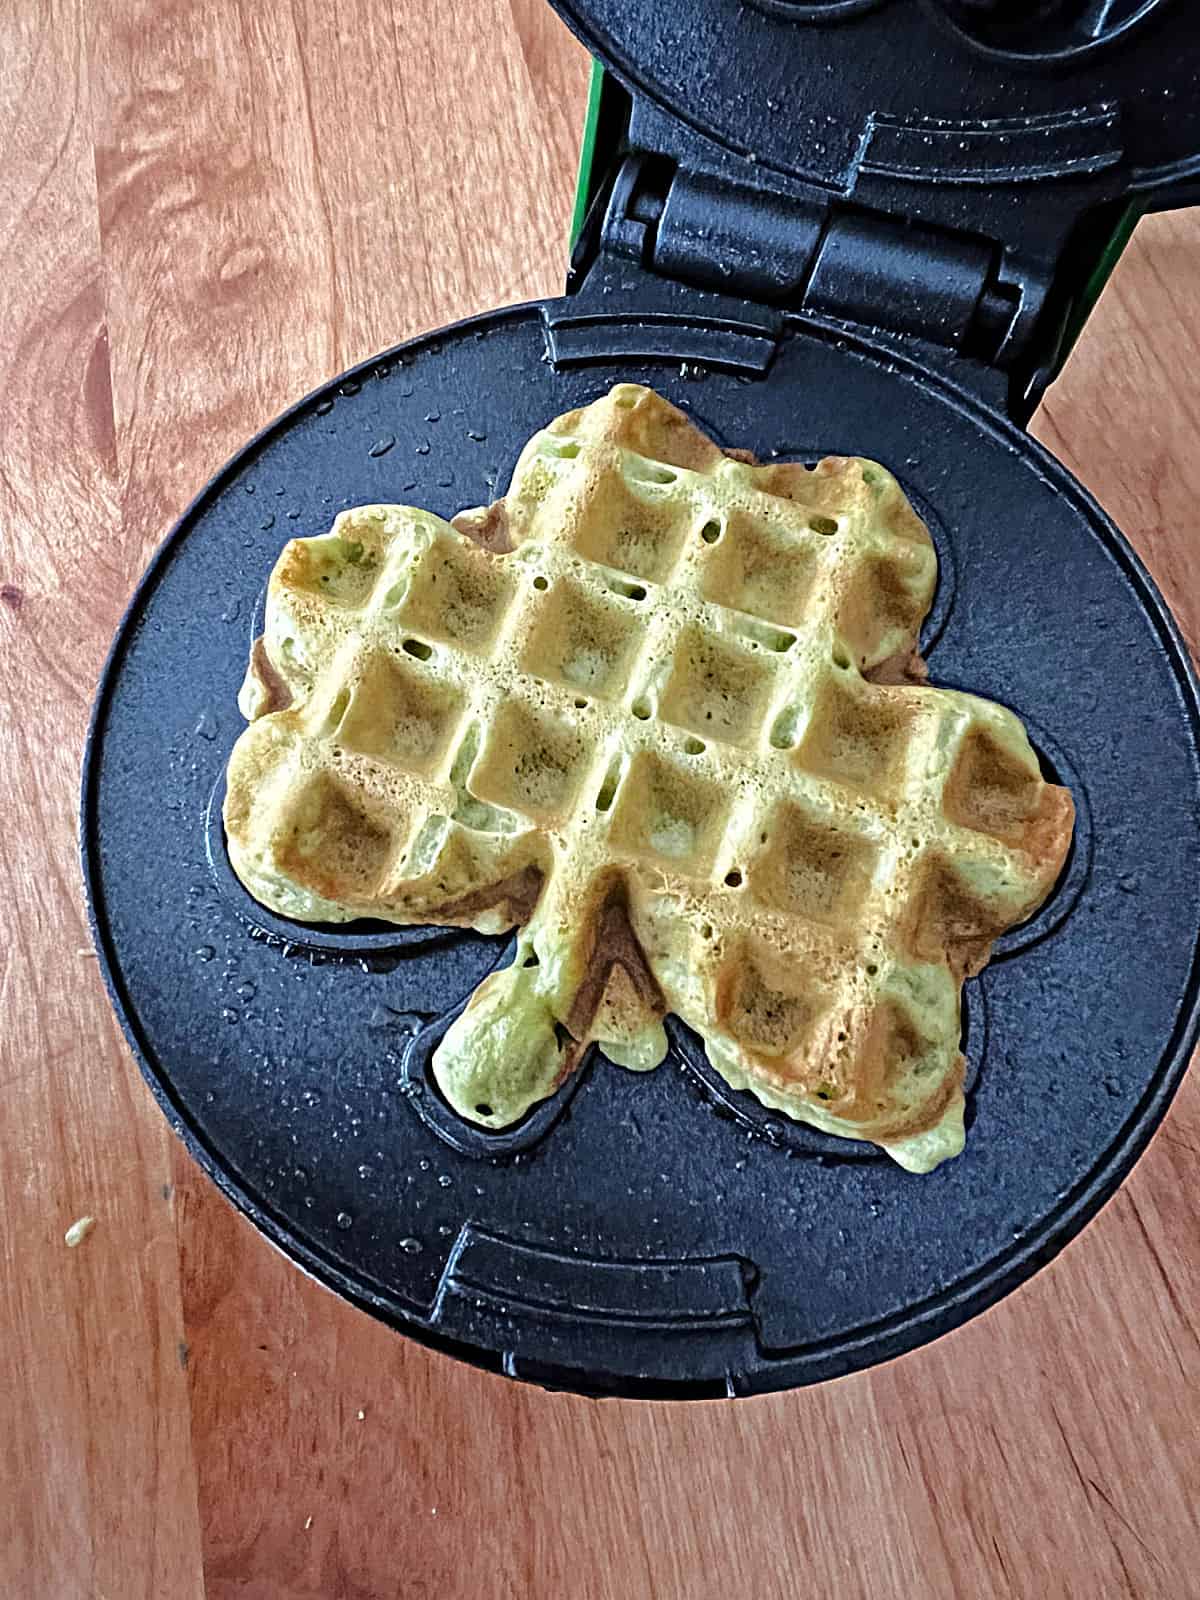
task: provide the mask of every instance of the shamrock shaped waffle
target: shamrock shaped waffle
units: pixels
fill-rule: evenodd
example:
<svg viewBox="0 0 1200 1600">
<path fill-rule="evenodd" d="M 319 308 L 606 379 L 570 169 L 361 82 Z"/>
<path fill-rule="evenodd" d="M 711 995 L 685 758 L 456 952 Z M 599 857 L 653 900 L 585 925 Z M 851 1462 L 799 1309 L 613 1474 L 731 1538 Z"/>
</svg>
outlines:
<svg viewBox="0 0 1200 1600">
<path fill-rule="evenodd" d="M 928 533 L 885 468 L 853 457 L 763 466 L 723 452 L 651 389 L 626 385 L 557 420 L 526 444 L 505 499 L 447 522 L 418 509 L 374 505 L 342 513 L 328 536 L 291 541 L 278 559 L 240 703 L 249 721 L 229 760 L 225 822 L 231 862 L 251 894 L 282 915 L 317 922 L 360 918 L 521 931 L 513 963 L 481 983 L 433 1058 L 439 1088 L 463 1118 L 507 1127 L 564 1080 L 591 1042 L 624 1067 L 653 1068 L 667 1051 L 663 1014 L 674 1012 L 702 1037 L 711 1063 L 734 1086 L 826 1132 L 874 1141 L 908 1169 L 925 1172 L 963 1147 L 960 984 L 987 961 L 993 939 L 1036 909 L 1056 880 L 1070 843 L 1074 810 L 1068 791 L 1046 783 L 1020 722 L 997 704 L 920 683 L 915 641 L 935 587 L 936 559 Z"/>
</svg>

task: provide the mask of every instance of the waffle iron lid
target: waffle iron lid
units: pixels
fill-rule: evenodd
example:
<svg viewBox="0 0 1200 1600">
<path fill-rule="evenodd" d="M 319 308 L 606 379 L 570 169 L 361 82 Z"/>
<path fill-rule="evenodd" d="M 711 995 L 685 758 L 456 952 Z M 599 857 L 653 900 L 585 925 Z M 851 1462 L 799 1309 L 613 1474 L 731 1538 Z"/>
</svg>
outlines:
<svg viewBox="0 0 1200 1600">
<path fill-rule="evenodd" d="M 1200 178 L 1200 12 L 1176 0 L 669 0 L 551 0 L 583 42 L 633 93 L 663 114 L 666 144 L 698 139 L 718 161 L 748 162 L 770 181 L 877 199 L 888 209 L 899 194 L 908 213 L 939 211 L 939 194 L 971 192 L 993 220 L 992 234 L 1010 240 L 1032 195 L 1079 214 L 1103 202 L 1130 195 L 1149 208 L 1177 203 Z"/>
</svg>

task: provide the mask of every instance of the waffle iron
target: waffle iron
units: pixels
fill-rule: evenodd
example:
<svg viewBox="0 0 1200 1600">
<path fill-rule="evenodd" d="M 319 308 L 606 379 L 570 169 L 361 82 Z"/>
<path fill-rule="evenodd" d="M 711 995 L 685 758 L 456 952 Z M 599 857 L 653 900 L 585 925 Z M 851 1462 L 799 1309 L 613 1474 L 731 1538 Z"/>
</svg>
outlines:
<svg viewBox="0 0 1200 1600">
<path fill-rule="evenodd" d="M 307 397 L 247 445 L 201 493 L 153 559 L 118 632 L 98 693 L 83 768 L 81 843 L 94 935 L 114 1006 L 149 1084 L 178 1135 L 226 1195 L 298 1264 L 344 1297 L 424 1343 L 543 1386 L 647 1397 L 740 1396 L 824 1380 L 903 1353 L 975 1315 L 1048 1261 L 1110 1197 L 1163 1116 L 1196 1040 L 1200 771 L 1198 684 L 1173 620 L 1126 540 L 1065 469 L 1023 430 L 1139 211 L 1200 196 L 1200 17 L 1180 0 L 555 0 L 596 58 L 567 294 L 486 314 L 384 352 Z M 512 942 L 451 930 L 289 924 L 253 902 L 229 870 L 220 820 L 224 765 L 242 724 L 234 702 L 270 570 L 287 538 L 323 532 L 343 506 L 395 500 L 449 515 L 502 494 L 522 443 L 543 424 L 624 380 L 651 384 L 718 440 L 768 459 L 859 453 L 887 463 L 931 527 L 942 575 L 923 639 L 932 680 L 1009 704 L 1027 725 L 1046 771 L 1074 791 L 1078 831 L 1058 888 L 964 992 L 964 1046 L 970 1065 L 967 1152 L 919 1178 L 867 1147 L 826 1138 L 727 1088 L 680 1024 L 661 1070 L 636 1076 L 594 1058 L 551 1100 L 501 1135 L 467 1127 L 440 1100 L 428 1063 L 455 1010 Z"/>
</svg>

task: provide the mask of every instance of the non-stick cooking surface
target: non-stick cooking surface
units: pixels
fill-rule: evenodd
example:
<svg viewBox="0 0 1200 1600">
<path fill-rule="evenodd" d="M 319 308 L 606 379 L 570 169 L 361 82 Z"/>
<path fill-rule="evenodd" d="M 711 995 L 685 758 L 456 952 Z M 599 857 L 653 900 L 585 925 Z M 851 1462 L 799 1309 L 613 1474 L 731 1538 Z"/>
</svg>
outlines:
<svg viewBox="0 0 1200 1600">
<path fill-rule="evenodd" d="M 1200 838 L 1196 689 L 1176 634 L 1143 572 L 1100 511 L 1037 445 L 920 371 L 831 330 L 793 328 L 764 379 L 640 359 L 555 368 L 538 306 L 497 314 L 400 348 L 308 399 L 236 458 L 192 507 L 153 565 L 125 620 L 100 691 L 84 782 L 82 841 L 97 939 L 116 1005 L 153 1090 L 198 1161 L 275 1242 L 332 1288 L 416 1336 L 517 1375 L 588 1390 L 687 1395 L 768 1391 L 863 1367 L 935 1336 L 984 1307 L 1051 1256 L 1105 1199 L 1149 1136 L 1183 1070 L 1193 1031 Z M 983 977 L 968 985 L 969 1133 L 966 1153 L 928 1176 L 911 1176 L 869 1148 L 823 1139 L 723 1087 L 679 1028 L 670 1060 L 648 1077 L 595 1061 L 563 1098 L 502 1139 L 464 1129 L 439 1102 L 425 1069 L 439 1022 L 501 956 L 506 941 L 446 931 L 299 928 L 257 909 L 229 873 L 219 826 L 221 772 L 242 723 L 234 703 L 264 583 L 285 539 L 322 532 L 344 505 L 404 501 L 447 515 L 502 493 L 522 441 L 551 418 L 627 379 L 652 384 L 724 443 L 808 459 L 832 450 L 876 456 L 894 469 L 932 527 L 943 571 L 928 638 L 932 680 L 1003 700 L 1025 719 L 1045 761 L 1075 790 L 1080 826 L 1063 884 L 1030 926 L 1007 937 Z"/>
</svg>

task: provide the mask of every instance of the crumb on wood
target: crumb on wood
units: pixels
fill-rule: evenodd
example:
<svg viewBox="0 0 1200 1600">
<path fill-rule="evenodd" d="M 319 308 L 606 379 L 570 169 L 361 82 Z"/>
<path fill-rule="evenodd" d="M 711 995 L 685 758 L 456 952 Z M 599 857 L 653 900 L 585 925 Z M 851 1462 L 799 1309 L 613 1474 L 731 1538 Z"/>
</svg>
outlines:
<svg viewBox="0 0 1200 1600">
<path fill-rule="evenodd" d="M 365 1420 L 365 1410 L 361 1408 L 357 1412 L 357 1418 L 360 1422 Z"/>
<path fill-rule="evenodd" d="M 75 1248 L 81 1244 L 95 1226 L 96 1218 L 91 1215 L 84 1215 L 71 1224 L 64 1234 L 64 1242 L 68 1248 Z"/>
<path fill-rule="evenodd" d="M 304 1531 L 308 1531 L 311 1529 L 313 1522 L 313 1517 L 311 1514 L 306 1517 L 304 1524 Z"/>
</svg>

